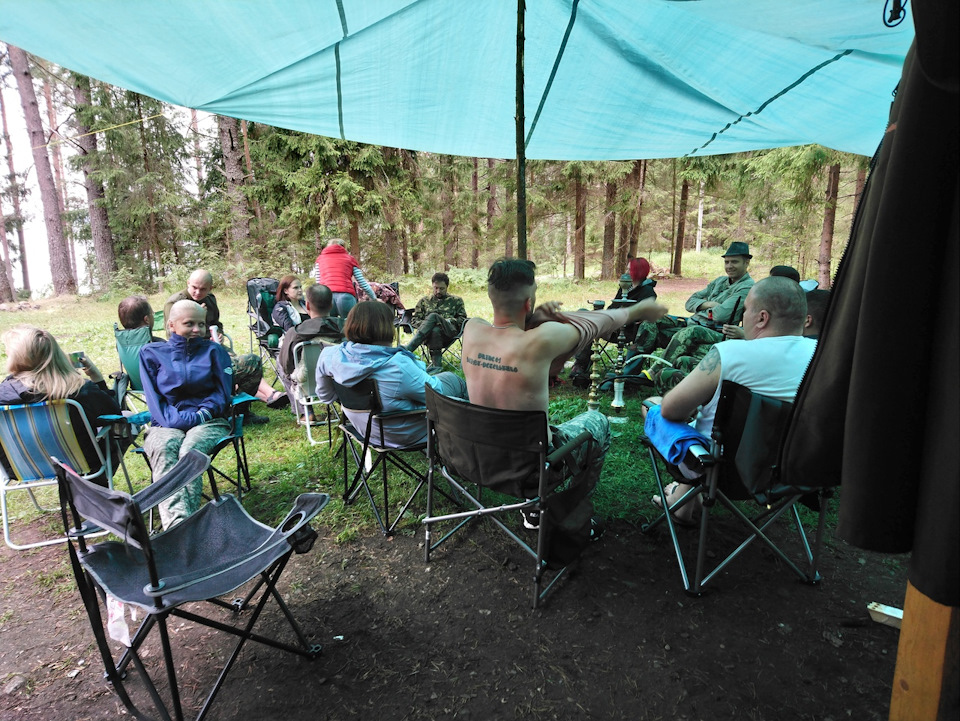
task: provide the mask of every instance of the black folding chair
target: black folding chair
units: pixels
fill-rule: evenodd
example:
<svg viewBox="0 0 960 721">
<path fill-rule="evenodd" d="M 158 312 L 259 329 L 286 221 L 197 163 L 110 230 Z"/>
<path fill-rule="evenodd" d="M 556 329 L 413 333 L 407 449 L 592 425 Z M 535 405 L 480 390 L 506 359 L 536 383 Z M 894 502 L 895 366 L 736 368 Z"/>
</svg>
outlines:
<svg viewBox="0 0 960 721">
<path fill-rule="evenodd" d="M 563 483 L 579 470 L 570 455 L 581 445 L 595 442 L 589 432 L 584 432 L 558 450 L 549 451 L 547 414 L 542 411 L 518 411 L 494 409 L 443 396 L 428 387 L 426 391 L 429 465 L 427 480 L 427 508 L 423 523 L 425 527 L 425 561 L 430 562 L 431 553 L 467 524 L 480 519 L 488 519 L 518 545 L 534 562 L 532 607 L 537 607 L 570 566 L 557 558 L 556 544 L 552 543 L 563 506 L 575 505 L 587 496 L 576 487 L 561 491 Z M 535 547 L 523 539 L 503 520 L 509 513 L 518 519 L 521 511 L 540 512 Z M 455 498 L 467 509 L 450 513 L 438 513 L 435 508 L 435 493 L 443 490 L 438 484 L 440 477 L 446 479 Z M 492 491 L 515 500 L 487 505 L 483 491 Z M 453 524 L 437 541 L 432 540 L 436 524 Z M 589 537 L 589 514 L 587 515 L 585 544 Z M 543 583 L 548 570 L 553 572 L 549 582 Z"/>
<path fill-rule="evenodd" d="M 364 430 L 353 425 L 346 414 L 341 413 L 339 427 L 343 435 L 343 444 L 340 451 L 343 455 L 344 500 L 347 504 L 354 502 L 361 488 L 365 491 L 381 531 L 386 536 L 391 535 L 424 484 L 426 477 L 403 457 L 410 454 L 424 455 L 427 443 L 391 447 L 384 442 L 392 421 L 407 418 L 425 418 L 425 409 L 405 411 L 384 412 L 376 380 L 368 378 L 350 387 L 334 382 L 334 387 L 342 409 L 367 415 Z M 414 490 L 391 523 L 388 475 L 388 466 L 396 468 L 417 483 Z M 383 505 L 379 508 L 369 484 L 379 466 L 381 471 Z M 356 469 L 351 478 L 348 468 L 348 448 Z M 374 429 L 380 441 L 374 440 Z"/>
<path fill-rule="evenodd" d="M 279 354 L 279 342 L 283 335 L 283 329 L 273 323 L 272 314 L 276 301 L 276 294 L 279 284 L 278 279 L 263 277 L 256 277 L 248 280 L 246 285 L 248 297 L 247 313 L 249 321 L 251 352 L 258 352 L 262 361 L 270 362 L 278 379 L 280 377 Z"/>
<path fill-rule="evenodd" d="M 820 582 L 819 565 L 828 500 L 833 494 L 833 488 L 813 486 L 784 486 L 779 481 L 777 459 L 781 440 L 790 420 L 792 404 L 755 393 L 736 383 L 723 381 L 709 449 L 696 445 L 687 454 L 685 465 L 704 472 L 698 481 L 682 479 L 646 437 L 641 439 L 648 450 L 661 499 L 667 498 L 659 465 L 664 466 L 683 483 L 692 484 L 693 488 L 641 530 L 650 532 L 664 522 L 667 527 L 678 562 L 684 587 L 689 594 L 699 596 L 703 588 L 756 540 L 760 540 L 805 583 Z M 727 553 L 718 553 L 709 537 L 710 521 L 718 501 L 746 528 L 747 536 Z M 702 506 L 695 564 L 691 581 L 689 564 L 684 558 L 674 516 L 677 511 L 698 498 Z M 770 531 L 780 517 L 790 518 L 796 532 L 797 547 L 790 556 L 771 536 Z M 806 505 L 817 514 L 816 526 L 808 533 L 801 518 L 799 505 Z M 711 569 L 706 569 L 707 555 L 723 556 Z"/>
<path fill-rule="evenodd" d="M 275 587 L 292 553 L 309 552 L 317 536 L 308 523 L 329 502 L 326 494 L 301 494 L 288 515 L 275 530 L 251 518 L 233 496 L 220 496 L 214 487 L 214 500 L 180 523 L 162 533 L 150 536 L 142 514 L 204 471 L 211 462 L 207 456 L 191 450 L 168 474 L 133 496 L 90 483 L 56 460 L 62 519 L 70 541 L 68 545 L 73 572 L 105 667 L 106 675 L 127 710 L 137 719 L 149 718 L 140 710 L 150 699 L 160 719 L 185 718 L 167 618 L 175 616 L 237 637 L 237 642 L 196 718 L 204 719 L 247 639 L 312 659 L 320 654 L 321 646 L 310 644 Z M 295 634 L 297 646 L 261 635 L 253 630 L 269 598 L 273 598 Z M 248 611 L 245 621 L 232 624 L 185 609 L 184 604 L 203 601 L 236 613 Z M 131 637 L 121 606 L 117 617 L 116 602 L 140 608 L 147 615 Z M 152 629 L 157 628 L 163 663 L 146 658 L 140 652 Z M 104 528 L 120 539 L 88 546 L 86 535 Z M 256 579 L 245 597 L 228 602 L 219 598 Z M 126 648 L 116 661 L 106 632 Z M 109 627 L 105 629 L 101 603 L 108 609 Z"/>
</svg>

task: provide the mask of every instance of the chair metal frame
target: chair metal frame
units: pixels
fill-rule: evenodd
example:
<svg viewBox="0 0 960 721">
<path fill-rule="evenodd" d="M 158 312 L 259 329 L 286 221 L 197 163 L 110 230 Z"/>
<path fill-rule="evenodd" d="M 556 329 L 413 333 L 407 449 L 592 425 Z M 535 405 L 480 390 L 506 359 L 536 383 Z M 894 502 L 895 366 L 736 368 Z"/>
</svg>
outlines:
<svg viewBox="0 0 960 721">
<path fill-rule="evenodd" d="M 680 480 L 694 487 L 641 529 L 648 534 L 662 523 L 666 525 L 677 560 L 685 591 L 692 596 L 701 596 L 704 587 L 757 540 L 761 541 L 803 582 L 816 585 L 821 579 L 819 568 L 828 502 L 834 491 L 828 487 L 790 487 L 779 484 L 777 466 L 780 441 L 790 420 L 793 404 L 754 393 L 732 381 L 723 381 L 709 449 L 697 444 L 688 452 L 685 463 L 692 468 L 705 471 L 699 480 Z M 718 502 L 746 527 L 747 536 L 708 570 L 706 560 L 710 551 L 709 534 L 711 515 Z M 684 557 L 673 513 L 699 498 L 702 506 L 695 564 L 692 569 Z M 769 531 L 780 517 L 789 518 L 797 535 L 799 561 L 791 557 L 770 538 Z M 659 464 L 671 467 L 647 437 L 641 439 L 647 449 L 661 498 L 667 498 Z M 817 500 L 817 524 L 811 541 L 803 524 L 797 504 Z M 751 514 L 738 507 L 743 501 L 758 509 Z"/>
<path fill-rule="evenodd" d="M 313 659 L 320 654 L 322 646 L 311 645 L 275 587 L 293 552 L 307 553 L 318 536 L 308 523 L 329 502 L 326 494 L 301 494 L 284 521 L 275 530 L 251 518 L 233 496 L 220 496 L 214 486 L 214 499 L 191 516 L 165 532 L 151 535 L 142 514 L 205 471 L 210 461 L 206 455 L 192 450 L 165 476 L 134 496 L 92 485 L 56 460 L 62 520 L 69 539 L 68 549 L 73 571 L 109 680 L 129 713 L 139 720 L 147 718 L 127 688 L 134 683 L 128 672 L 134 670 L 161 719 L 183 719 L 184 713 L 167 623 L 170 616 L 185 619 L 238 638 L 196 719 L 204 719 L 247 640 Z M 107 606 L 107 596 L 144 610 L 147 614 L 117 660 L 106 636 L 101 604 Z M 255 633 L 253 629 L 271 597 L 289 623 L 297 641 L 297 646 Z M 155 627 L 158 631 L 163 669 L 156 674 L 166 682 L 169 701 L 165 703 L 138 650 Z M 181 606 L 201 601 L 232 611 L 238 618 L 232 625 Z M 101 528 L 113 533 L 119 540 L 87 545 L 88 534 Z M 244 597 L 225 602 L 221 597 L 255 580 L 255 584 Z M 245 621 L 238 616 L 242 611 L 250 611 Z"/>
<path fill-rule="evenodd" d="M 332 428 L 341 422 L 334 403 L 325 403 L 319 400 L 316 390 L 316 368 L 322 349 L 331 343 L 318 339 L 314 339 L 296 344 L 293 349 L 293 355 L 295 367 L 303 367 L 305 373 L 303 383 L 295 383 L 295 395 L 297 403 L 305 410 L 302 420 L 306 430 L 306 435 L 310 445 L 332 444 Z M 326 414 L 327 440 L 314 439 L 309 418 L 310 411 L 318 407 L 324 407 Z"/>
<path fill-rule="evenodd" d="M 0 512 L 5 543 L 12 549 L 22 550 L 65 542 L 65 537 L 24 544 L 15 543 L 12 536 L 10 512 L 7 495 L 17 491 L 26 491 L 38 512 L 50 512 L 56 509 L 42 506 L 33 492 L 38 489 L 57 485 L 56 470 L 49 460 L 51 455 L 57 454 L 79 469 L 83 478 L 92 481 L 104 481 L 111 489 L 115 470 L 112 440 L 106 444 L 107 452 L 103 453 L 98 441 L 111 436 L 112 426 L 103 426 L 98 433 L 94 431 L 81 405 L 72 398 L 0 407 L 0 447 L 14 475 L 9 475 L 4 465 L 0 462 Z M 91 468 L 80 447 L 78 434 L 85 434 L 96 451 L 99 462 L 99 468 Z M 46 416 L 49 435 L 41 434 L 38 416 Z M 122 457 L 119 461 L 131 493 L 132 489 Z M 75 412 L 81 421 L 79 429 L 70 417 L 71 411 Z"/>
<path fill-rule="evenodd" d="M 549 448 L 547 414 L 542 411 L 518 411 L 489 408 L 439 394 L 428 387 L 426 391 L 428 438 L 427 506 L 423 524 L 425 529 L 424 560 L 429 563 L 433 552 L 468 524 L 483 519 L 489 520 L 524 551 L 534 562 L 532 606 L 537 609 L 571 565 L 553 568 L 548 559 L 548 539 L 555 521 L 551 510 L 565 481 L 576 471 L 571 454 L 580 445 L 597 442 L 587 430 L 555 451 Z M 536 543 L 532 546 L 499 517 L 522 511 L 540 511 Z M 467 510 L 435 515 L 435 495 L 437 491 Z M 483 502 L 483 490 L 490 490 L 522 500 L 490 506 Z M 455 447 L 460 444 L 470 447 L 470 451 L 461 455 L 472 468 L 458 468 L 453 462 Z M 453 526 L 434 541 L 433 526 L 452 522 Z M 446 493 L 438 484 L 439 477 L 444 478 L 452 492 Z M 554 574 L 546 581 L 548 570 Z"/>
<path fill-rule="evenodd" d="M 362 488 L 365 492 L 383 536 L 391 536 L 399 523 L 426 482 L 426 475 L 415 468 L 402 456 L 406 454 L 426 455 L 427 443 L 396 447 L 371 443 L 371 433 L 376 422 L 381 442 L 385 435 L 384 422 L 394 419 L 426 416 L 426 409 L 404 411 L 384 412 L 377 384 L 374 379 L 368 378 L 352 386 L 345 386 L 334 382 L 334 387 L 342 410 L 339 425 L 343 442 L 339 452 L 343 454 L 344 503 L 352 504 Z M 391 523 L 390 517 L 388 469 L 391 465 L 416 482 L 416 487 Z M 383 500 L 382 510 L 378 505 L 369 483 L 380 466 Z M 362 431 L 353 425 L 347 416 L 342 414 L 343 409 L 367 415 L 366 427 Z M 356 470 L 350 478 L 347 448 L 353 460 Z M 371 453 L 374 457 L 368 464 Z"/>
</svg>

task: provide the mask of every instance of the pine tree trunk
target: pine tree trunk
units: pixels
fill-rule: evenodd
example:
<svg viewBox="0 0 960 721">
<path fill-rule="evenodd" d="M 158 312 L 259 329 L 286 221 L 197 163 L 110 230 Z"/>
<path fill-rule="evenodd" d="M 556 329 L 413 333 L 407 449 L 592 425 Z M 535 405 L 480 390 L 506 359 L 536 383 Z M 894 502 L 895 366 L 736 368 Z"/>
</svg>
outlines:
<svg viewBox="0 0 960 721">
<path fill-rule="evenodd" d="M 28 268 L 25 239 L 20 203 L 20 187 L 17 177 L 14 160 L 13 150 L 8 128 L 5 104 L 3 100 L 3 94 L 0 92 L 0 122 L 2 122 L 2 131 L 3 141 L 7 149 L 7 163 L 9 174 L 10 189 L 18 240 L 19 259 L 21 268 L 22 282 L 23 287 L 28 296 L 31 291 Z"/>
<path fill-rule="evenodd" d="M 704 208 L 704 196 L 705 182 L 700 180 L 699 187 L 698 210 L 698 219 L 696 239 L 696 252 L 699 254 L 702 248 L 703 212 Z"/>
<path fill-rule="evenodd" d="M 62 140 L 52 96 L 52 88 L 49 78 L 45 75 L 43 82 L 43 91 L 47 114 L 52 162 L 60 216 L 64 221 L 67 217 L 67 196 L 64 178 L 63 162 L 60 145 Z M 69 222 L 63 225 L 65 245 L 68 249 L 68 260 L 70 264 L 70 271 L 74 284 L 78 285 L 78 273 L 75 248 L 72 238 L 72 230 Z"/>
<path fill-rule="evenodd" d="M 442 180 L 441 185 L 441 223 L 443 250 L 443 270 L 445 271 L 456 265 L 457 245 L 455 234 L 455 218 L 454 211 L 456 195 L 456 188 L 454 174 L 454 160 L 452 155 L 443 155 L 441 159 Z"/>
<path fill-rule="evenodd" d="M 865 186 L 866 178 L 866 168 L 861 167 L 857 170 L 855 190 L 854 211 L 855 214 L 859 206 L 861 197 Z"/>
<path fill-rule="evenodd" d="M 360 250 L 359 227 L 359 220 L 356 216 L 350 218 L 349 235 L 351 253 L 360 263 Z"/>
<path fill-rule="evenodd" d="M 32 149 L 44 213 L 44 218 L 48 241 L 51 275 L 55 295 L 76 293 L 77 288 L 70 271 L 68 256 L 53 174 L 46 146 L 38 105 L 25 51 L 8 44 L 8 50 L 17 84 Z"/>
<path fill-rule="evenodd" d="M 244 185 L 250 186 L 254 181 L 254 173 L 250 153 L 248 137 L 248 128 L 246 120 L 241 120 L 241 129 L 243 140 L 243 148 L 246 167 L 246 175 L 244 179 Z M 252 204 L 253 212 L 258 221 L 262 220 L 261 209 L 258 200 L 252 197 Z"/>
<path fill-rule="evenodd" d="M 237 118 L 217 115 L 217 119 L 226 183 L 226 190 L 231 209 L 230 227 L 228 233 L 227 249 L 230 260 L 239 261 L 243 246 L 249 236 L 249 213 L 243 190 L 242 142 L 240 136 Z"/>
<path fill-rule="evenodd" d="M 147 176 L 146 187 L 146 194 L 149 211 L 147 218 L 147 247 L 155 259 L 158 273 L 164 272 L 160 266 L 160 259 L 159 234 L 157 226 L 155 209 L 155 199 L 152 180 L 149 178 L 152 174 L 152 166 L 146 134 L 145 123 L 139 94 L 134 94 L 135 104 L 138 121 L 137 125 L 141 144 L 141 150 L 145 176 Z M 153 264 L 148 262 L 147 267 L 152 268 Z M 175 251 L 176 255 L 176 244 L 174 244 Z"/>
<path fill-rule="evenodd" d="M 472 241 L 470 264 L 470 268 L 477 269 L 479 265 L 479 257 L 481 241 L 479 202 L 479 158 L 473 157 L 473 169 L 471 181 L 471 188 L 473 196 L 473 201 L 471 204 L 471 219 Z"/>
<path fill-rule="evenodd" d="M 818 261 L 819 270 L 818 277 L 820 287 L 826 289 L 830 287 L 831 279 L 832 245 L 835 225 L 837 200 L 838 196 L 840 167 L 839 163 L 828 166 L 827 185 L 823 220 Z"/>
<path fill-rule="evenodd" d="M 508 185 L 506 196 L 506 206 L 505 210 L 506 218 L 505 224 L 504 253 L 505 257 L 514 257 L 513 239 L 516 217 L 514 198 L 514 194 Z"/>
<path fill-rule="evenodd" d="M 198 189 L 198 193 L 204 182 L 204 178 L 202 166 L 201 151 L 197 113 L 195 109 L 190 109 L 191 119 L 190 125 L 193 143 L 194 155 L 194 160 L 196 171 L 196 180 Z"/>
<path fill-rule="evenodd" d="M 115 251 L 104 200 L 105 196 L 103 184 L 94 174 L 92 162 L 97 152 L 97 136 L 91 132 L 88 125 L 79 119 L 84 116 L 84 110 L 90 107 L 90 82 L 88 77 L 74 74 L 74 98 L 77 105 L 77 121 L 76 125 L 78 137 L 76 143 L 83 161 L 82 169 L 84 177 L 91 233 L 97 265 L 95 276 L 99 288 L 107 288 L 112 274 L 117 270 Z"/>
<path fill-rule="evenodd" d="M 675 240 L 674 257 L 673 267 L 671 271 L 673 274 L 678 276 L 682 275 L 682 259 L 685 229 L 685 223 L 689 194 L 689 181 L 685 179 L 682 182 L 679 204 L 677 211 L 677 231 Z"/>
<path fill-rule="evenodd" d="M 574 266 L 573 277 L 577 280 L 583 280 L 585 276 L 585 248 L 586 214 L 586 190 L 582 181 L 581 173 L 578 169 L 575 174 L 575 211 L 574 234 Z"/>
<path fill-rule="evenodd" d="M 636 214 L 631 223 L 629 241 L 629 246 L 628 253 L 634 257 L 638 257 L 638 247 L 641 223 L 642 219 L 643 203 L 645 191 L 645 184 L 647 169 L 647 160 L 639 160 L 634 162 L 638 173 L 636 191 L 637 199 Z"/>
<path fill-rule="evenodd" d="M 15 287 L 13 278 L 10 251 L 7 235 L 5 218 L 2 205 L 2 198 L 0 198 L 0 247 L 2 247 L 2 256 L 3 271 L 0 275 L 0 302 L 12 302 L 15 297 Z"/>
<path fill-rule="evenodd" d="M 603 246 L 601 264 L 601 280 L 615 280 L 615 252 L 616 230 L 616 214 L 615 207 L 617 191 L 617 183 L 612 181 L 606 183 Z"/>
<path fill-rule="evenodd" d="M 488 180 L 487 190 L 488 194 L 487 200 L 486 227 L 488 236 L 492 230 L 497 208 L 497 187 L 492 181 L 494 171 L 496 163 L 494 159 L 487 158 Z"/>
</svg>

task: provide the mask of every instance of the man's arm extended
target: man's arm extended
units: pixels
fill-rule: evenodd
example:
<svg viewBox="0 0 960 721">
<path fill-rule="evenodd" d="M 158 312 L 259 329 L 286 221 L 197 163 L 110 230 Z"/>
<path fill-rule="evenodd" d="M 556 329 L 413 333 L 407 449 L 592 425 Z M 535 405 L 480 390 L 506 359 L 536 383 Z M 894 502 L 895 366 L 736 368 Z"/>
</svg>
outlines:
<svg viewBox="0 0 960 721">
<path fill-rule="evenodd" d="M 661 416 L 665 419 L 677 422 L 687 422 L 697 409 L 711 400 L 720 382 L 721 361 L 719 353 L 715 347 L 711 347 L 707 354 L 690 374 L 681 380 L 679 384 L 665 395 L 661 404 Z"/>
</svg>

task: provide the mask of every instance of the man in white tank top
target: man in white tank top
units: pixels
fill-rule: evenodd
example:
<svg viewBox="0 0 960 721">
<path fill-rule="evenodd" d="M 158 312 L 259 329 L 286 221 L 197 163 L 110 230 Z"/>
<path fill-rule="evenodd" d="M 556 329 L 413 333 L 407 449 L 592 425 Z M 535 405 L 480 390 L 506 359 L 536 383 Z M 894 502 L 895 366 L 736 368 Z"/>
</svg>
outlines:
<svg viewBox="0 0 960 721">
<path fill-rule="evenodd" d="M 784 277 L 770 277 L 756 282 L 745 299 L 743 322 L 746 340 L 728 340 L 714 345 L 698 366 L 661 400 L 661 414 L 663 418 L 677 422 L 687 422 L 696 414 L 694 425 L 699 432 L 710 436 L 722 381 L 731 380 L 757 393 L 788 401 L 793 400 L 816 347 L 816 341 L 802 336 L 807 313 L 805 294 L 796 282 Z M 681 497 L 691 486 L 675 482 L 666 488 L 668 504 Z M 689 502 L 677 514 L 679 521 L 691 521 L 695 504 Z M 681 471 L 690 479 L 697 477 L 681 464 Z M 654 496 L 652 500 L 658 506 L 663 505 L 660 496 Z"/>
</svg>

